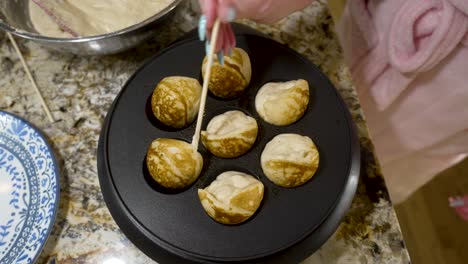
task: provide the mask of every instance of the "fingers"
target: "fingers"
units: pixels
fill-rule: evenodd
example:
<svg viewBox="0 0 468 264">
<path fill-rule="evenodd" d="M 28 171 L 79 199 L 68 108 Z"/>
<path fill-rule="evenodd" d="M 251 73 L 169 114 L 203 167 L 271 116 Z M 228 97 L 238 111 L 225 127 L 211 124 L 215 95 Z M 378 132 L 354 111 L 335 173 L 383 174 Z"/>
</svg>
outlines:
<svg viewBox="0 0 468 264">
<path fill-rule="evenodd" d="M 228 55 L 229 53 L 229 51 L 232 47 L 232 43 L 231 38 L 229 34 L 230 33 L 229 30 L 230 27 L 229 24 L 223 24 L 222 27 L 223 38 L 224 44 L 221 48 L 224 54 Z"/>
<path fill-rule="evenodd" d="M 224 64 L 224 56 L 226 55 L 230 55 L 230 54 L 235 46 L 235 38 L 230 24 L 226 23 L 222 23 L 220 27 L 220 31 L 218 37 L 215 49 L 216 54 L 217 53 L 220 64 Z"/>
<path fill-rule="evenodd" d="M 204 15 L 200 18 L 198 30 L 200 41 L 207 41 L 207 49 L 209 48 L 212 28 L 217 17 L 222 21 L 222 22 L 216 43 L 215 52 L 218 52 L 218 58 L 222 64 L 223 54 L 229 54 L 235 46 L 236 42 L 234 34 L 230 24 L 236 17 L 236 10 L 233 4 L 234 0 L 199 0 L 202 11 Z"/>
<path fill-rule="evenodd" d="M 213 27 L 216 18 L 220 18 L 221 22 L 228 23 L 233 22 L 236 18 L 236 10 L 232 2 L 234 0 L 199 0 L 203 13 L 206 17 L 207 21 L 207 28 L 210 29 Z"/>
<path fill-rule="evenodd" d="M 227 36 L 229 39 L 228 43 L 229 43 L 228 51 L 227 54 L 230 55 L 232 55 L 229 53 L 232 53 L 232 48 L 233 50 L 236 46 L 236 39 L 233 31 L 231 26 L 229 25 L 228 25 L 226 30 L 227 32 Z"/>
<path fill-rule="evenodd" d="M 219 30 L 218 37 L 216 43 L 215 52 L 219 52 L 223 49 L 225 42 L 224 34 L 223 30 L 223 26 L 221 24 L 220 28 L 220 32 Z"/>
<path fill-rule="evenodd" d="M 229 34 L 229 28 L 228 24 L 224 24 L 226 25 L 223 25 L 223 36 L 225 43 L 225 44 L 222 49 L 224 54 L 228 55 L 229 51 L 229 50 L 231 47 L 231 42 Z"/>
<path fill-rule="evenodd" d="M 206 32 L 207 28 L 206 23 L 207 25 L 206 16 L 204 15 L 202 15 L 199 20 L 198 27 L 198 32 L 199 38 L 201 41 L 205 41 L 206 39 Z"/>
<path fill-rule="evenodd" d="M 218 0 L 217 13 L 218 16 L 222 22 L 227 23 L 233 22 L 236 18 L 237 16 L 237 12 L 232 0 Z"/>
<path fill-rule="evenodd" d="M 199 0 L 199 2 L 202 12 L 206 18 L 206 26 L 207 30 L 212 28 L 217 17 L 218 5 L 218 1 L 216 0 Z"/>
<path fill-rule="evenodd" d="M 230 24 L 226 23 L 222 23 L 220 26 L 220 29 L 216 43 L 215 50 L 216 53 L 219 53 L 218 56 L 219 57 L 225 54 L 229 54 L 234 47 L 236 42 L 234 34 Z M 206 31 L 202 28 L 203 22 L 202 23 L 203 17 L 200 21 L 199 26 L 200 41 L 206 41 L 206 53 L 208 53 L 210 47 L 211 35 L 211 30 L 206 30 Z"/>
<path fill-rule="evenodd" d="M 218 61 L 221 65 L 224 65 L 224 50 L 227 43 L 225 36 L 225 32 L 223 28 L 224 26 L 225 25 L 221 25 L 216 49 L 215 49 L 217 53 Z"/>
</svg>

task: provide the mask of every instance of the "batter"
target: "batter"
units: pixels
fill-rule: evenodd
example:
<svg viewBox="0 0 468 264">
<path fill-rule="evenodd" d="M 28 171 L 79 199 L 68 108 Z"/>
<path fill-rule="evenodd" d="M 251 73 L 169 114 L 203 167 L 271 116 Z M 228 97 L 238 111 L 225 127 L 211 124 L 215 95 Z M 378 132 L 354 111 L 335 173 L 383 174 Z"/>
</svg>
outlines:
<svg viewBox="0 0 468 264">
<path fill-rule="evenodd" d="M 53 19 L 40 7 L 34 2 L 40 2 L 42 6 L 49 10 L 53 10 L 54 15 L 58 17 L 70 29 L 78 36 L 90 36 L 104 34 L 120 30 L 138 23 L 156 14 L 168 6 L 174 0 L 98 0 L 82 0 L 78 1 L 74 0 L 29 0 L 29 6 L 31 22 L 39 34 L 52 37 L 67 38 L 74 36 L 69 32 L 65 32 L 54 19 Z"/>
</svg>

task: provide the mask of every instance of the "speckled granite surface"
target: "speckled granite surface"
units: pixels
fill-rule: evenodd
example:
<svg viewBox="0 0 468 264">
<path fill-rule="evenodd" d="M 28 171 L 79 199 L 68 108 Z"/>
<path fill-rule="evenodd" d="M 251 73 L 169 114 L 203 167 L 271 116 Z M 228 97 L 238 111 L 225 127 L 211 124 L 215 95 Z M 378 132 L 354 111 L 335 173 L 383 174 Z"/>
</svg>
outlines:
<svg viewBox="0 0 468 264">
<path fill-rule="evenodd" d="M 108 212 L 99 187 L 96 164 L 96 149 L 101 126 L 110 105 L 126 80 L 146 58 L 196 26 L 196 15 L 188 0 L 173 26 L 164 30 L 159 37 L 129 52 L 111 56 L 88 58 L 51 52 L 32 42 L 20 41 L 20 46 L 57 121 L 54 125 L 49 123 L 12 47 L 4 33 L 0 34 L 0 109 L 14 113 L 25 118 L 44 131 L 52 143 L 61 166 L 61 195 L 60 208 L 55 226 L 38 263 L 44 263 L 54 257 L 57 263 L 153 263 L 124 237 Z M 356 95 L 346 67 L 343 63 L 341 51 L 333 31 L 332 20 L 324 3 L 317 2 L 306 9 L 273 26 L 258 25 L 243 21 L 283 43 L 288 43 L 294 49 L 306 56 L 321 68 L 338 88 L 349 107 L 358 127 L 362 153 L 362 175 L 357 194 L 351 208 L 340 227 L 330 240 L 318 251 L 303 263 L 410 263 L 395 213 L 389 201 L 388 194 L 373 153 L 372 146 Z"/>
</svg>

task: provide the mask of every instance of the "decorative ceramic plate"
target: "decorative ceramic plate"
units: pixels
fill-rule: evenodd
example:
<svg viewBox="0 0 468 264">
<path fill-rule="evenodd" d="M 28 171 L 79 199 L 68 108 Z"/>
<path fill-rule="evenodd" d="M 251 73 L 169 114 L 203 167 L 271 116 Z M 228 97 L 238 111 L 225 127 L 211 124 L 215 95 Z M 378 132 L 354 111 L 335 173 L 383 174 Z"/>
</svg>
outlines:
<svg viewBox="0 0 468 264">
<path fill-rule="evenodd" d="M 0 264 L 13 264 L 33 263 L 41 251 L 52 228 L 57 211 L 59 194 L 59 182 L 57 166 L 51 149 L 42 135 L 26 121 L 8 113 L 0 112 Z"/>
</svg>

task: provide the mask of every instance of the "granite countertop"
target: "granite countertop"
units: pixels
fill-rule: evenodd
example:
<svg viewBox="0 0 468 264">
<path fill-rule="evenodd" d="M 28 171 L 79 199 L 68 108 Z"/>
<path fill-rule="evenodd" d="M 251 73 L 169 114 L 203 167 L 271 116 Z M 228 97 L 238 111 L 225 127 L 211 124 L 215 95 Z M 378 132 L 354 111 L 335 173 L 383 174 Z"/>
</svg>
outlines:
<svg viewBox="0 0 468 264">
<path fill-rule="evenodd" d="M 25 118 L 41 129 L 51 141 L 61 168 L 61 192 L 59 213 L 51 235 L 38 262 L 45 263 L 52 258 L 58 263 L 85 263 L 110 264 L 131 263 L 154 263 L 128 241 L 116 225 L 107 208 L 100 190 L 97 173 L 96 152 L 99 134 L 106 114 L 113 100 L 131 74 L 150 56 L 194 27 L 197 21 L 197 15 L 191 1 L 184 1 L 182 10 L 171 27 L 165 27 L 159 36 L 133 50 L 117 55 L 98 57 L 83 57 L 50 51 L 33 42 L 18 40 L 27 61 L 32 70 L 57 122 L 50 124 L 22 68 L 19 60 L 5 34 L 0 34 L 0 109 L 11 112 Z M 391 203 L 378 165 L 375 158 L 372 144 L 348 70 L 344 63 L 340 47 L 333 30 L 333 22 L 323 1 L 316 1 L 313 5 L 273 26 L 260 25 L 247 21 L 242 21 L 303 54 L 320 67 L 336 86 L 347 104 L 358 127 L 362 158 L 362 171 L 360 184 L 351 208 L 337 231 L 323 247 L 303 263 L 410 263 L 396 215 Z"/>
</svg>

